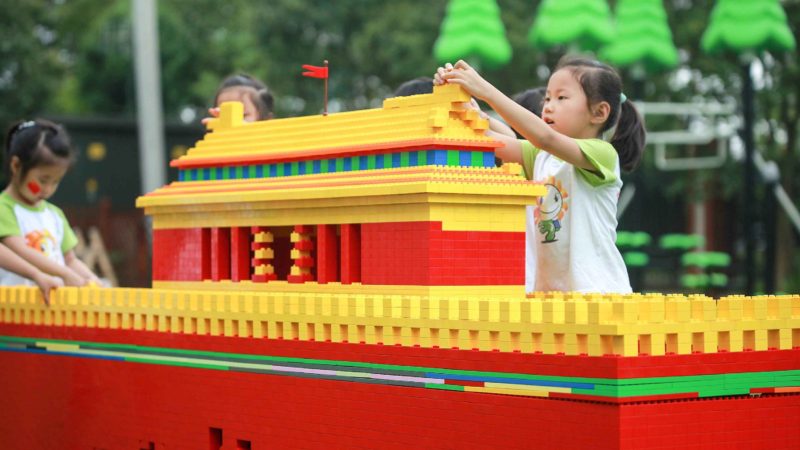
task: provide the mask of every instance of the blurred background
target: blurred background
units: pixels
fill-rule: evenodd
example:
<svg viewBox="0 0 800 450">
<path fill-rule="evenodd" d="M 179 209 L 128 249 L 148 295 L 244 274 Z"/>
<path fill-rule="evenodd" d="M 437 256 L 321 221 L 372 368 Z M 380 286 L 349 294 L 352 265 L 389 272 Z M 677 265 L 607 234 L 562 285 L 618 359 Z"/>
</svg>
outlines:
<svg viewBox="0 0 800 450">
<path fill-rule="evenodd" d="M 626 85 L 625 92 L 644 112 L 650 139 L 642 167 L 623 178 L 626 185 L 620 199 L 619 247 L 626 259 L 636 291 L 695 292 L 711 294 L 800 292 L 800 216 L 797 212 L 800 183 L 800 145 L 798 141 L 800 76 L 796 43 L 800 22 L 800 1 L 672 0 L 433 0 L 429 1 L 317 0 L 272 0 L 265 2 L 237 0 L 0 0 L 0 122 L 5 130 L 14 121 L 39 115 L 66 124 L 80 157 L 52 201 L 65 210 L 72 224 L 81 230 L 85 253 L 99 273 L 124 286 L 148 286 L 151 277 L 145 216 L 134 205 L 136 197 L 147 190 L 139 160 L 153 148 L 140 142 L 140 125 L 145 127 L 139 97 L 154 94 L 137 88 L 136 25 L 152 20 L 156 54 L 137 63 L 153 70 L 161 85 L 154 90 L 163 120 L 150 127 L 164 142 L 154 155 L 164 168 L 203 136 L 201 122 L 223 77 L 244 71 L 265 81 L 275 95 L 276 118 L 320 113 L 323 93 L 320 82 L 301 77 L 301 65 L 330 61 L 329 112 L 379 107 L 400 83 L 421 76 L 431 76 L 441 62 L 462 57 L 477 65 L 486 78 L 509 95 L 545 84 L 557 60 L 566 52 L 589 52 L 619 68 Z M 146 2 L 156 8 L 149 19 L 141 7 Z M 166 170 L 164 183 L 176 179 L 175 171 Z"/>
</svg>

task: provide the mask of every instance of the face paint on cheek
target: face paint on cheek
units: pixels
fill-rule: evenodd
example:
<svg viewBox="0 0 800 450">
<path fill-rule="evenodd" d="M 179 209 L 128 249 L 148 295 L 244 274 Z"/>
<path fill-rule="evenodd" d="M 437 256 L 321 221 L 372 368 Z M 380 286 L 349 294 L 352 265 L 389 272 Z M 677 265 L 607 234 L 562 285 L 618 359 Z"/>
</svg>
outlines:
<svg viewBox="0 0 800 450">
<path fill-rule="evenodd" d="M 37 195 L 41 190 L 41 186 L 37 183 L 34 181 L 30 181 L 27 185 L 28 189 L 35 195 Z"/>
</svg>

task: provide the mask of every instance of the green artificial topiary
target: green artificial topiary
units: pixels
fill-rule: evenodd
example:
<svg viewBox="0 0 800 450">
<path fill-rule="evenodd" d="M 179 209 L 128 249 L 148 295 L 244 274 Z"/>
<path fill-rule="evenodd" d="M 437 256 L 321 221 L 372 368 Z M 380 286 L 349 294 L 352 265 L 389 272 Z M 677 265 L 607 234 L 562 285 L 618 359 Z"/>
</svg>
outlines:
<svg viewBox="0 0 800 450">
<path fill-rule="evenodd" d="M 701 43 L 703 50 L 709 53 L 718 53 L 729 51 L 740 54 L 765 50 L 772 51 L 785 51 L 794 49 L 796 43 L 793 35 L 788 26 L 786 15 L 778 0 L 718 0 L 712 12 L 710 23 L 703 36 Z"/>
<path fill-rule="evenodd" d="M 676 67 L 678 63 L 678 53 L 672 41 L 672 34 L 667 21 L 667 16 L 661 0 L 619 0 L 616 9 L 616 29 L 611 43 L 601 50 L 600 57 L 605 60 L 617 66 L 626 67 L 641 65 L 646 72 L 653 73 Z"/>
<path fill-rule="evenodd" d="M 495 0 L 451 0 L 448 6 L 447 13 L 442 23 L 440 35 L 434 46 L 434 56 L 440 63 L 454 62 L 460 59 L 466 59 L 472 62 L 478 62 L 482 67 L 492 69 L 508 63 L 511 58 L 512 50 L 505 34 L 505 29 L 500 16 L 500 11 Z"/>
<path fill-rule="evenodd" d="M 546 49 L 560 45 L 575 47 L 581 50 L 595 51 L 612 40 L 613 30 L 610 18 L 610 11 L 606 0 L 544 0 L 538 7 L 537 15 L 528 35 L 528 40 L 535 48 Z"/>
</svg>

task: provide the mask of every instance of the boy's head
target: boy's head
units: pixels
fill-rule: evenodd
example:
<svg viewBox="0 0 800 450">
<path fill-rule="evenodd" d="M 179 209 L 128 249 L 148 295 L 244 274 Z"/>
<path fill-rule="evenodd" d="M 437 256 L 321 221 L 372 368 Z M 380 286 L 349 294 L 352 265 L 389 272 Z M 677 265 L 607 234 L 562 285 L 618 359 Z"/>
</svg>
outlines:
<svg viewBox="0 0 800 450">
<path fill-rule="evenodd" d="M 214 99 L 214 106 L 219 106 L 221 103 L 229 101 L 238 101 L 242 103 L 244 107 L 244 121 L 251 121 L 264 120 L 273 118 L 274 98 L 265 84 L 249 75 L 243 74 L 238 74 L 230 76 L 223 80 L 219 87 Z"/>
<path fill-rule="evenodd" d="M 531 88 L 516 94 L 512 98 L 515 102 L 524 107 L 538 116 L 541 117 L 542 113 L 543 102 L 546 94 L 546 87 L 538 87 L 536 88 Z"/>
<path fill-rule="evenodd" d="M 405 96 L 425 94 L 429 94 L 433 92 L 433 82 L 431 78 L 427 77 L 419 77 L 402 83 L 394 92 L 393 96 Z"/>
</svg>

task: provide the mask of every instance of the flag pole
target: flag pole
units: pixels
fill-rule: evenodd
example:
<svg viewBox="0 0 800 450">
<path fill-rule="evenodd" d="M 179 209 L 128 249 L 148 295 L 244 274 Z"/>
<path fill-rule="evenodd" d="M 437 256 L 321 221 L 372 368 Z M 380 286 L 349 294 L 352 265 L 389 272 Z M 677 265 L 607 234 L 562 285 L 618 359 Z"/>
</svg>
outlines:
<svg viewBox="0 0 800 450">
<path fill-rule="evenodd" d="M 328 72 L 328 60 L 324 60 L 324 64 L 326 75 L 324 79 L 324 109 L 323 116 L 327 116 L 328 110 Z"/>
</svg>

